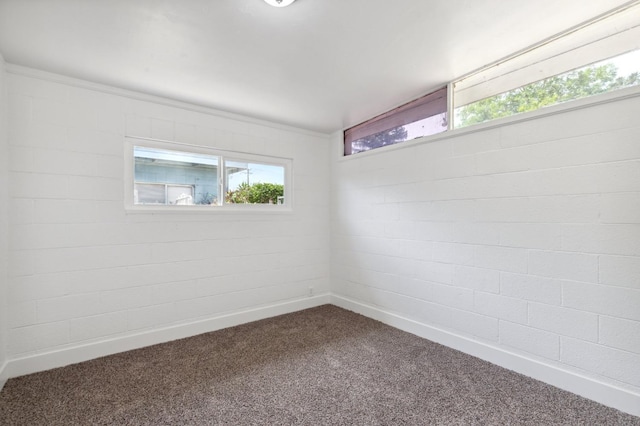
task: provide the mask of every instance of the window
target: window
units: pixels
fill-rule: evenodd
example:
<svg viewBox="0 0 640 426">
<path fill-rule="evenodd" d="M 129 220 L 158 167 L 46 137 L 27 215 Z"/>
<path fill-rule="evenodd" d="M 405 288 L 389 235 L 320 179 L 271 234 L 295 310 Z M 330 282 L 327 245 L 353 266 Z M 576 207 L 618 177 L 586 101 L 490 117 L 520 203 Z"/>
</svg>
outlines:
<svg viewBox="0 0 640 426">
<path fill-rule="evenodd" d="M 134 195 L 133 204 L 140 205 L 208 205 L 217 204 L 218 196 L 218 164 L 219 160 L 218 156 L 190 152 L 162 149 L 145 146 L 133 146 L 134 164 Z"/>
<path fill-rule="evenodd" d="M 450 128 L 460 128 L 532 111 L 566 102 L 640 85 L 640 2 L 632 1 L 543 41 L 511 56 L 469 74 L 441 89 L 344 131 L 344 155 L 346 156 L 446 131 Z"/>
<path fill-rule="evenodd" d="M 633 86 L 640 85 L 640 49 L 616 57 L 554 76 L 455 108 L 455 127 L 459 128 L 521 113 L 536 110 L 541 108 Z"/>
<path fill-rule="evenodd" d="M 231 152 L 181 144 L 138 139 L 127 138 L 125 189 L 127 210 L 190 210 L 208 208 L 219 209 L 255 209 L 257 205 L 279 209 L 291 207 L 291 184 L 290 180 L 291 160 L 273 157 Z"/>
<path fill-rule="evenodd" d="M 640 4 L 624 6 L 592 21 L 572 29 L 522 53 L 485 68 L 454 83 L 454 127 L 459 128 L 538 109 L 548 106 L 616 90 L 640 84 L 640 19 Z"/>
<path fill-rule="evenodd" d="M 402 142 L 413 139 L 442 132 L 447 130 L 447 88 L 445 87 L 358 125 L 348 129 L 344 133 L 344 154 L 349 155 Z"/>
<path fill-rule="evenodd" d="M 285 200 L 284 193 L 284 186 L 285 170 L 283 166 L 279 165 L 233 160 L 225 160 L 225 202 L 233 204 L 284 204 Z"/>
</svg>

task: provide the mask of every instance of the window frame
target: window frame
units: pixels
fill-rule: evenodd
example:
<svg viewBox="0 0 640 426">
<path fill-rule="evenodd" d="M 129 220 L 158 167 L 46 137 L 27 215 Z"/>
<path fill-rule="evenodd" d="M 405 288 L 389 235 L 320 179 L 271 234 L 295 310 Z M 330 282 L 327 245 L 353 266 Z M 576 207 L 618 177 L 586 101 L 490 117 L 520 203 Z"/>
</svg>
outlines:
<svg viewBox="0 0 640 426">
<path fill-rule="evenodd" d="M 224 150 L 212 147 L 159 140 L 148 138 L 133 137 L 125 136 L 124 151 L 124 205 L 126 213 L 196 213 L 245 212 L 278 213 L 293 211 L 293 160 L 289 158 L 264 155 L 235 151 Z M 218 158 L 217 179 L 217 184 L 219 204 L 211 205 L 134 204 L 135 168 L 134 147 L 141 147 L 214 156 Z M 224 199 L 226 194 L 225 165 L 226 160 L 263 164 L 282 167 L 284 171 L 284 204 L 244 204 L 226 203 Z M 145 182 L 150 183 L 162 184 L 162 182 Z"/>
<path fill-rule="evenodd" d="M 626 89 L 620 88 L 545 105 L 533 109 L 462 126 L 457 121 L 457 111 L 470 105 L 517 91 L 554 78 L 567 76 L 572 73 L 633 52 L 640 52 L 640 21 L 636 18 L 640 12 L 640 3 L 629 2 L 529 47 L 483 67 L 457 79 L 450 83 L 453 88 L 450 122 L 453 130 L 481 124 L 503 118 L 529 113 L 560 104 L 569 103 L 599 95 Z"/>
<path fill-rule="evenodd" d="M 347 129 L 343 133 L 343 156 L 349 156 L 393 145 L 405 143 L 412 139 L 407 139 L 386 145 L 356 152 L 353 152 L 353 142 L 361 139 L 370 136 L 399 127 L 409 125 L 444 113 L 447 124 L 442 131 L 418 137 L 423 137 L 430 136 L 444 132 L 449 129 L 449 91 L 448 86 L 444 86 L 418 98 Z"/>
<path fill-rule="evenodd" d="M 539 87 L 549 83 L 553 79 L 575 80 L 580 73 L 586 73 L 590 71 L 603 68 L 611 64 L 617 59 L 629 54 L 640 56 L 640 48 L 633 51 L 605 58 L 597 62 L 581 65 L 568 71 L 552 75 L 540 80 L 525 83 L 510 90 L 479 99 L 464 105 L 452 105 L 451 122 L 453 129 L 458 130 L 508 118 L 531 114 L 537 111 L 543 110 L 561 105 L 571 105 L 572 103 L 608 94 L 619 92 L 636 87 L 640 87 L 640 83 L 635 83 L 607 89 L 603 90 L 598 93 L 576 94 L 573 98 L 559 99 L 549 103 L 544 103 L 535 108 L 510 113 L 476 122 L 465 124 L 459 123 L 459 115 L 464 108 L 472 106 L 482 102 L 496 99 L 496 102 L 500 102 L 499 98 L 505 99 L 518 93 L 526 90 L 537 85 Z M 611 82 L 629 77 L 634 74 L 640 73 L 640 66 L 638 70 L 628 75 L 616 75 L 614 80 L 608 80 Z M 570 89 L 569 85 L 563 85 L 561 89 Z M 541 97 L 535 99 L 540 101 L 549 99 Z"/>
<path fill-rule="evenodd" d="M 632 85 L 547 105 L 543 105 L 538 108 L 463 126 L 456 123 L 457 108 L 503 93 L 495 89 L 495 80 L 502 78 L 516 80 L 511 90 L 522 88 L 542 80 L 520 77 L 539 73 L 542 69 L 547 75 L 541 79 L 556 77 L 615 58 L 631 52 L 640 52 L 640 23 L 636 18 L 640 8 L 640 2 L 628 2 L 600 15 L 466 74 L 447 83 L 447 129 L 441 132 L 357 152 L 366 156 L 396 150 L 430 141 L 434 141 L 544 116 L 553 115 L 590 106 L 640 95 L 640 84 Z M 341 152 L 340 161 L 350 159 L 355 156 L 346 151 L 349 142 L 346 132 L 369 123 L 366 121 L 357 125 L 343 130 L 341 136 Z M 483 91 L 495 92 L 484 97 L 477 94 Z M 469 91 L 464 95 L 460 98 L 460 90 Z M 370 120 L 390 114 L 393 110 Z M 465 97 L 475 99 L 466 102 Z"/>
</svg>

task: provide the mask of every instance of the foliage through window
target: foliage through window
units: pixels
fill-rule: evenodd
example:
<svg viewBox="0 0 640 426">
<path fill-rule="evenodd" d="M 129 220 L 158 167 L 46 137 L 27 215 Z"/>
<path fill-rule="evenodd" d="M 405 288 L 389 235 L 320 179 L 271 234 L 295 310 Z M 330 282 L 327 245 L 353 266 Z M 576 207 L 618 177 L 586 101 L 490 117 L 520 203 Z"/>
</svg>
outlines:
<svg viewBox="0 0 640 426">
<path fill-rule="evenodd" d="M 277 165 L 264 164 L 231 160 L 225 160 L 226 180 L 225 185 L 226 191 L 225 202 L 235 204 L 284 204 L 284 167 Z"/>
<path fill-rule="evenodd" d="M 618 7 L 546 39 L 537 44 L 471 73 L 435 92 L 346 130 L 344 134 L 344 155 L 350 155 L 445 131 L 451 128 L 460 128 L 537 110 L 550 106 L 640 85 L 640 1 L 625 2 Z"/>
<path fill-rule="evenodd" d="M 455 113 L 455 128 L 463 127 L 517 114 L 536 110 L 544 107 L 637 85 L 640 85 L 640 49 L 626 54 L 545 79 L 456 108 Z"/>
<path fill-rule="evenodd" d="M 344 134 L 344 155 L 349 155 L 382 147 L 433 134 L 439 133 L 447 129 L 447 91 L 445 87 L 358 125 L 346 130 Z"/>
</svg>

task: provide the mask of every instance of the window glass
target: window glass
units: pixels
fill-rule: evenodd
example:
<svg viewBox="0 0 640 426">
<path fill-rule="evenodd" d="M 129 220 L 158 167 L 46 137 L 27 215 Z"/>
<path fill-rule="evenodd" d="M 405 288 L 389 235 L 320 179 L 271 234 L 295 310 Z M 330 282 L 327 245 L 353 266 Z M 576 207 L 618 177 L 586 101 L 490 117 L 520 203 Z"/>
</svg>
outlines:
<svg viewBox="0 0 640 426">
<path fill-rule="evenodd" d="M 284 188 L 285 178 L 285 168 L 280 165 L 276 165 L 252 162 L 233 160 L 225 160 L 225 202 L 232 204 L 284 204 L 285 200 Z"/>
<path fill-rule="evenodd" d="M 164 184 L 151 184 L 135 183 L 135 191 L 134 195 L 136 204 L 157 204 L 162 205 L 166 204 L 166 193 Z"/>
<path fill-rule="evenodd" d="M 536 110 L 544 107 L 637 85 L 640 85 L 640 49 L 625 54 L 557 75 L 461 106 L 455 109 L 455 127 L 459 128 L 521 113 Z"/>
<path fill-rule="evenodd" d="M 134 146 L 134 204 L 171 205 L 218 205 L 218 156 L 145 147 Z"/>
<path fill-rule="evenodd" d="M 589 21 L 568 29 L 524 50 L 474 72 L 453 83 L 453 127 L 458 128 L 530 111 L 557 104 L 637 85 L 640 68 L 639 42 L 640 36 L 640 2 L 628 2 Z"/>
<path fill-rule="evenodd" d="M 196 146 L 170 142 L 148 140 L 127 137 L 125 147 L 125 209 L 135 211 L 160 211 L 223 210 L 250 211 L 254 210 L 287 211 L 292 208 L 292 159 L 220 150 L 204 146 Z"/>
<path fill-rule="evenodd" d="M 417 138 L 442 132 L 447 130 L 447 91 L 445 87 L 358 125 L 348 129 L 344 133 L 344 154 L 349 155 Z"/>
<path fill-rule="evenodd" d="M 180 185 L 170 185 L 166 185 L 167 191 L 167 198 L 168 204 L 183 205 L 194 205 L 194 193 L 195 189 L 194 186 Z"/>
</svg>

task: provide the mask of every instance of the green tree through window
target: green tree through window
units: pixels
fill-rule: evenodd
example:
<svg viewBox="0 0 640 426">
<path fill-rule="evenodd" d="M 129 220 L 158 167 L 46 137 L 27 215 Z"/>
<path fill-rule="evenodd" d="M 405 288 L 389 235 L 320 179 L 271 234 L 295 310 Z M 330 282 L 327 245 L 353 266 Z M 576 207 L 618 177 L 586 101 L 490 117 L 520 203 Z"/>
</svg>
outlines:
<svg viewBox="0 0 640 426">
<path fill-rule="evenodd" d="M 603 65 L 587 67 L 549 78 L 460 107 L 456 109 L 456 127 L 463 127 L 538 109 L 547 106 L 611 91 L 640 84 L 640 73 L 635 72 L 627 76 L 618 76 L 618 69 L 612 62 Z"/>
<path fill-rule="evenodd" d="M 352 142 L 353 152 L 359 152 L 394 144 L 407 140 L 408 133 L 404 126 L 400 126 L 361 138 Z"/>
<path fill-rule="evenodd" d="M 226 195 L 226 203 L 243 204 L 277 204 L 278 198 L 284 196 L 284 186 L 280 184 L 268 183 L 256 183 L 251 185 L 245 182 L 244 182 L 239 185 L 237 189 L 232 191 L 228 191 Z"/>
</svg>

